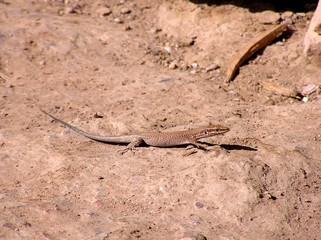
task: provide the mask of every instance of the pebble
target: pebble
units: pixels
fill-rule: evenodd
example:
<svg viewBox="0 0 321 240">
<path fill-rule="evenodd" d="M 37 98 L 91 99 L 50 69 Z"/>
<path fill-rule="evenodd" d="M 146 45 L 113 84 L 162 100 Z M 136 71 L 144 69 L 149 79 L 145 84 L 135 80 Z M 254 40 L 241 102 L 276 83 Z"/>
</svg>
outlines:
<svg viewBox="0 0 321 240">
<path fill-rule="evenodd" d="M 292 17 L 294 13 L 291 11 L 287 11 L 283 13 L 282 12 L 281 19 L 286 20 L 284 19 L 288 19 Z"/>
<path fill-rule="evenodd" d="M 101 7 L 100 9 L 99 7 L 96 11 L 96 12 L 100 17 L 109 16 L 107 15 L 111 14 L 112 10 L 111 12 L 110 8 L 106 7 Z"/>
<path fill-rule="evenodd" d="M 163 30 L 161 28 L 153 27 L 155 28 L 151 28 L 150 31 L 150 32 L 154 34 L 155 33 L 161 32 Z"/>
<path fill-rule="evenodd" d="M 74 7 L 69 7 L 71 6 L 67 7 L 66 7 L 64 11 L 66 14 L 76 13 L 75 12 Z"/>
<path fill-rule="evenodd" d="M 218 64 L 215 63 L 205 68 L 205 71 L 208 72 L 221 68 L 220 67 Z"/>
<path fill-rule="evenodd" d="M 172 61 L 169 65 L 168 68 L 172 69 L 176 69 L 178 66 L 176 61 Z"/>
<path fill-rule="evenodd" d="M 305 86 L 302 89 L 301 94 L 305 96 L 309 95 L 315 92 L 319 87 L 318 85 L 314 84 L 309 84 Z"/>
<path fill-rule="evenodd" d="M 196 207 L 200 209 L 204 207 L 204 204 L 200 202 L 196 202 L 195 205 Z"/>
<path fill-rule="evenodd" d="M 119 18 L 115 18 L 114 21 L 115 23 L 122 24 L 123 22 L 123 20 Z"/>
<path fill-rule="evenodd" d="M 302 100 L 302 102 L 306 102 L 304 103 L 308 102 L 309 98 L 307 97 L 303 97 Z"/>
<path fill-rule="evenodd" d="M 260 13 L 258 13 L 259 15 L 258 19 L 260 20 L 257 20 L 261 23 L 266 24 L 274 24 L 278 23 L 278 22 L 280 18 L 280 14 L 269 10 L 265 11 L 264 11 Z"/>
<path fill-rule="evenodd" d="M 103 118 L 103 114 L 101 112 L 97 112 L 94 114 L 94 118 Z"/>
<path fill-rule="evenodd" d="M 82 7 L 78 4 L 76 4 L 72 6 L 68 6 L 64 9 L 64 13 L 67 14 L 82 14 Z"/>
<path fill-rule="evenodd" d="M 127 14 L 131 13 L 131 9 L 125 7 L 120 10 L 121 14 Z"/>
<path fill-rule="evenodd" d="M 192 46 L 194 45 L 195 41 L 196 38 L 186 38 L 188 39 L 184 39 L 181 43 L 182 48 L 183 47 L 187 47 Z"/>
<path fill-rule="evenodd" d="M 198 64 L 196 63 L 192 63 L 191 66 L 192 68 L 196 69 L 198 66 Z"/>
<path fill-rule="evenodd" d="M 172 50 L 171 47 L 167 46 L 165 46 L 164 49 L 166 52 L 171 53 Z"/>
</svg>

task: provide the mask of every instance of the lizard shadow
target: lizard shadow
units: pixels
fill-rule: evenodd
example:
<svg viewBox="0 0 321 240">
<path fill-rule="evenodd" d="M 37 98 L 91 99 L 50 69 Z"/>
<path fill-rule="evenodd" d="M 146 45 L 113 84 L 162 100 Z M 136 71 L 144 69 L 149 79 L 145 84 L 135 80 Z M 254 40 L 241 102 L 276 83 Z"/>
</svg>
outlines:
<svg viewBox="0 0 321 240">
<path fill-rule="evenodd" d="M 240 145 L 222 144 L 215 144 L 206 142 L 198 141 L 201 145 L 210 146 L 219 146 L 227 150 L 239 150 L 254 151 L 258 151 L 256 150 L 258 149 L 247 146 Z M 185 148 L 190 145 L 194 145 L 192 144 L 183 144 L 185 145 L 170 146 L 162 147 L 158 147 L 161 148 Z M 101 141 L 94 140 L 97 142 L 110 145 L 117 145 L 122 146 L 127 145 L 129 144 L 123 143 L 108 143 Z M 139 148 L 145 148 L 150 147 L 150 146 L 143 142 L 140 146 L 139 144 Z M 196 145 L 195 147 L 197 148 Z"/>
<path fill-rule="evenodd" d="M 201 144 L 209 146 L 217 146 L 217 145 L 227 150 L 237 150 L 254 151 L 258 151 L 256 150 L 258 149 L 247 146 L 231 144 L 215 144 L 204 142 L 200 142 Z"/>
<path fill-rule="evenodd" d="M 223 148 L 227 150 L 240 150 L 253 151 L 257 151 L 258 149 L 247 146 L 239 145 L 235 145 L 221 144 L 223 145 L 219 145 Z"/>
</svg>

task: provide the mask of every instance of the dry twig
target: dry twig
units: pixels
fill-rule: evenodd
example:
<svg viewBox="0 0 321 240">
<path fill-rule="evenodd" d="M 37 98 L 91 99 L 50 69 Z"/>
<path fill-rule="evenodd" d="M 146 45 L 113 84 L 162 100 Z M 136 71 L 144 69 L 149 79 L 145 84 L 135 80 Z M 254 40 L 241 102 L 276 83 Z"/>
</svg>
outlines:
<svg viewBox="0 0 321 240">
<path fill-rule="evenodd" d="M 229 67 L 226 72 L 226 75 L 225 82 L 230 82 L 234 76 L 239 67 L 251 56 L 260 49 L 266 46 L 288 29 L 288 25 L 289 24 L 285 23 L 280 25 L 261 33 L 252 39 L 234 55 L 229 65 Z"/>
</svg>

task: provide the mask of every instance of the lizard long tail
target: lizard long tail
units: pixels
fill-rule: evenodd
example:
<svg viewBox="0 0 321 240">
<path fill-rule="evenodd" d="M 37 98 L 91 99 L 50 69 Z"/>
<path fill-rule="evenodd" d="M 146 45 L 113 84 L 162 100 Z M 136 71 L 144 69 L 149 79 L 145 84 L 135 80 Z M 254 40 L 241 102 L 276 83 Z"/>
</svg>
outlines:
<svg viewBox="0 0 321 240">
<path fill-rule="evenodd" d="M 136 137 L 135 135 L 121 136 L 100 136 L 88 133 L 72 125 L 57 118 L 52 115 L 41 109 L 40 109 L 43 113 L 47 115 L 51 118 L 57 122 L 58 122 L 74 131 L 83 136 L 92 140 L 108 143 L 130 143 Z"/>
</svg>

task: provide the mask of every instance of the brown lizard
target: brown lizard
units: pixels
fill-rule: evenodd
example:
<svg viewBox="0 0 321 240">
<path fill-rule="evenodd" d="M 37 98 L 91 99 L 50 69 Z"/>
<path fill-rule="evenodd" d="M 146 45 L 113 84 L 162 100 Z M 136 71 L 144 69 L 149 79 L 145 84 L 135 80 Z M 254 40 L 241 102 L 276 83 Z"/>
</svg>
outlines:
<svg viewBox="0 0 321 240">
<path fill-rule="evenodd" d="M 40 110 L 44 113 L 56 121 L 69 128 L 81 135 L 92 140 L 107 143 L 113 143 L 128 144 L 126 148 L 122 153 L 126 152 L 128 150 L 132 150 L 136 147 L 144 143 L 150 146 L 161 147 L 167 147 L 183 145 L 191 144 L 202 149 L 206 149 L 197 140 L 217 135 L 223 134 L 229 131 L 229 128 L 217 124 L 200 127 L 188 130 L 177 131 L 171 132 L 156 132 L 139 134 L 119 136 L 103 136 L 95 135 L 88 133 L 73 126 L 55 117 L 48 113 L 43 110 Z"/>
</svg>

